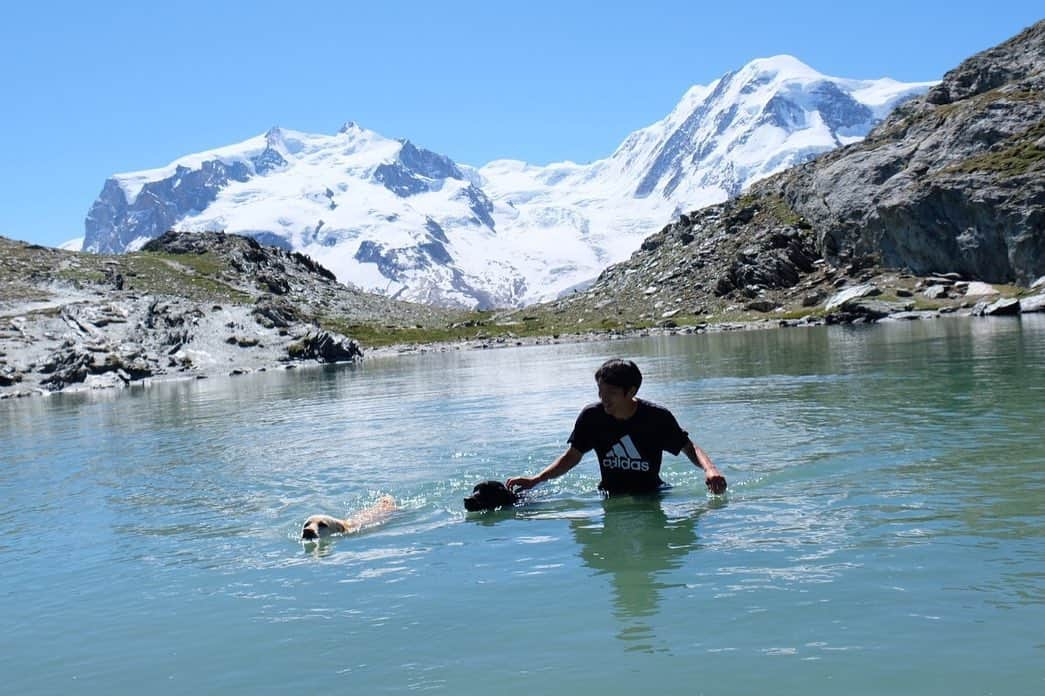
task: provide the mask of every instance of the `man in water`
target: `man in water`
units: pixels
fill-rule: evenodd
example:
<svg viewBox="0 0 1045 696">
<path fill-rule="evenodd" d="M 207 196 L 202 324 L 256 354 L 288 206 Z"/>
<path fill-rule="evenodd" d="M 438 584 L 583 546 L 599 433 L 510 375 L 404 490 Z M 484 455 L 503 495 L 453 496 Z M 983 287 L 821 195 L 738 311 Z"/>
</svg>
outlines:
<svg viewBox="0 0 1045 696">
<path fill-rule="evenodd" d="M 656 492 L 670 486 L 659 478 L 663 450 L 678 455 L 681 451 L 696 466 L 704 471 L 706 485 L 715 495 L 726 491 L 727 482 L 704 451 L 690 440 L 687 432 L 680 427 L 672 413 L 664 407 L 635 397 L 643 379 L 639 368 L 630 360 L 611 359 L 605 363 L 594 373 L 600 401 L 589 405 L 580 412 L 568 441 L 570 445 L 566 451 L 535 477 L 512 477 L 505 484 L 510 489 L 527 490 L 547 480 L 561 476 L 578 464 L 586 452 L 594 448 L 598 457 L 602 478 L 598 489 L 610 495 L 619 493 L 638 494 Z"/>
</svg>

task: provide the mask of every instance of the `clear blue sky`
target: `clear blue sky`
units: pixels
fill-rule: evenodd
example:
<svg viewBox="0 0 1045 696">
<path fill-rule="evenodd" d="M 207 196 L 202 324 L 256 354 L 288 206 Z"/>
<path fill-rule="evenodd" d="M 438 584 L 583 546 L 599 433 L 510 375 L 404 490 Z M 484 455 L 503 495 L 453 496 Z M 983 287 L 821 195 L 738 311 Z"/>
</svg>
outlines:
<svg viewBox="0 0 1045 696">
<path fill-rule="evenodd" d="M 83 235 L 83 217 L 110 174 L 165 165 L 179 156 L 243 140 L 278 125 L 303 131 L 333 133 L 349 119 L 389 137 L 405 138 L 470 165 L 508 156 L 536 163 L 565 160 L 584 162 L 608 156 L 628 133 L 664 117 L 690 85 L 707 83 L 755 58 L 788 52 L 829 76 L 923 81 L 937 79 L 967 56 L 1005 40 L 1044 16 L 1041 2 L 907 0 L 786 2 L 727 1 L 543 2 L 394 2 L 226 2 L 210 0 L 99 2 L 17 2 L 4 6 L 0 34 L 0 235 L 52 245 Z"/>
</svg>

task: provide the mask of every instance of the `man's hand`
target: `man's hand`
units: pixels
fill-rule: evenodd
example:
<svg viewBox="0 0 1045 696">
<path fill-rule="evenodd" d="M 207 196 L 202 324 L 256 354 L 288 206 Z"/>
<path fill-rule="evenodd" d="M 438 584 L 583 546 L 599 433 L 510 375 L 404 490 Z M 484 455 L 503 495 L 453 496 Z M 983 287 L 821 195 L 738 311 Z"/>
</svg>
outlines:
<svg viewBox="0 0 1045 696">
<path fill-rule="evenodd" d="M 530 489 L 537 485 L 540 481 L 535 477 L 514 477 L 508 479 L 505 484 L 506 488 L 514 492 L 516 490 L 522 491 Z"/>
<path fill-rule="evenodd" d="M 717 469 L 711 468 L 705 472 L 705 482 L 707 487 L 712 493 L 717 495 L 725 492 L 727 488 L 727 483 L 725 477 L 719 473 Z"/>
</svg>

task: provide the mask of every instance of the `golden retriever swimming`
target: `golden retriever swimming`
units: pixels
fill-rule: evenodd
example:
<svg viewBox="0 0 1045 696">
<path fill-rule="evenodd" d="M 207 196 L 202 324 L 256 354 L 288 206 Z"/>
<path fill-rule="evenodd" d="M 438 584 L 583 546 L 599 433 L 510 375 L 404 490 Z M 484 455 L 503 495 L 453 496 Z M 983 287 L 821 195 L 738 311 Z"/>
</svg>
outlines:
<svg viewBox="0 0 1045 696">
<path fill-rule="evenodd" d="M 385 495 L 372 505 L 346 519 L 341 519 L 326 515 L 312 515 L 305 520 L 301 534 L 301 540 L 310 541 L 324 539 L 336 534 L 351 534 L 381 522 L 396 510 L 396 504 L 392 496 Z"/>
</svg>

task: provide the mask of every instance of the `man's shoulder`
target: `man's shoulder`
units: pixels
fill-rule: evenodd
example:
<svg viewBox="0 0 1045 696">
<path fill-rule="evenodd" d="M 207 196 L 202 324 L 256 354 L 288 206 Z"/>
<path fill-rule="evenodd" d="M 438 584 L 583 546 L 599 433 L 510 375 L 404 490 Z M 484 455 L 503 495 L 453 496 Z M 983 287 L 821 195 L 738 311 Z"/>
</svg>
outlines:
<svg viewBox="0 0 1045 696">
<path fill-rule="evenodd" d="M 672 415 L 670 410 L 666 407 L 658 403 L 644 399 L 638 398 L 637 401 L 641 409 L 652 415 Z"/>
<path fill-rule="evenodd" d="M 578 418 L 587 418 L 596 417 L 604 411 L 600 402 L 596 401 L 588 404 L 583 407 L 580 412 Z"/>
</svg>

